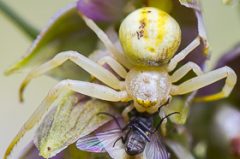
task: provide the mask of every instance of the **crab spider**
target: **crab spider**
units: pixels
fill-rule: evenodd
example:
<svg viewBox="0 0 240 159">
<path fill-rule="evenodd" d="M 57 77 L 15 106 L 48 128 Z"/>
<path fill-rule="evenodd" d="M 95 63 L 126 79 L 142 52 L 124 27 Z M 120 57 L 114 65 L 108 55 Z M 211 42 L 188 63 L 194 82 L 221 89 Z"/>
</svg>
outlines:
<svg viewBox="0 0 240 159">
<path fill-rule="evenodd" d="M 225 97 L 229 95 L 236 82 L 236 76 L 233 70 L 227 66 L 207 73 L 203 73 L 200 67 L 196 64 L 192 62 L 187 63 L 175 71 L 174 70 L 179 62 L 185 58 L 188 54 L 200 44 L 199 38 L 194 39 L 187 47 L 173 57 L 180 43 L 181 33 L 178 23 L 166 13 L 160 10 L 153 8 L 141 8 L 128 15 L 122 23 L 119 30 L 120 41 L 124 50 L 124 54 L 117 50 L 104 32 L 91 20 L 86 17 L 82 16 L 88 26 L 93 30 L 113 56 L 106 56 L 102 58 L 96 63 L 77 52 L 73 51 L 67 51 L 59 53 L 51 60 L 30 72 L 23 82 L 20 89 L 20 97 L 22 100 L 22 95 L 25 87 L 31 80 L 62 64 L 68 60 L 72 61 L 100 81 L 106 85 L 95 84 L 88 82 L 72 80 L 63 80 L 52 89 L 46 99 L 55 97 L 64 90 L 71 90 L 89 96 L 103 100 L 115 102 L 119 101 L 123 102 L 134 101 L 133 106 L 140 112 L 155 113 L 159 107 L 163 104 L 172 96 L 186 94 L 194 91 L 211 84 L 226 77 L 225 84 L 221 92 L 198 99 L 204 101 L 216 100 Z M 180 80 L 192 70 L 197 76 L 179 85 L 174 85 L 174 83 Z M 116 74 L 120 76 L 124 81 L 120 80 L 112 73 L 100 65 L 108 64 Z M 47 103 L 48 106 L 52 101 Z M 172 72 L 170 76 L 169 72 Z"/>
<path fill-rule="evenodd" d="M 202 101 L 216 100 L 228 96 L 236 82 L 236 76 L 233 70 L 227 66 L 207 73 L 203 73 L 200 67 L 196 64 L 192 62 L 187 63 L 175 71 L 174 70 L 179 62 L 185 58 L 188 54 L 200 44 L 199 38 L 194 39 L 186 48 L 173 57 L 180 44 L 181 34 L 180 28 L 177 22 L 165 12 L 154 8 L 147 7 L 139 9 L 128 15 L 122 23 L 119 31 L 120 41 L 124 50 L 124 54 L 117 50 L 104 32 L 91 20 L 86 17 L 82 16 L 86 23 L 96 34 L 105 45 L 108 50 L 113 54 L 113 57 L 109 56 L 103 57 L 96 63 L 77 52 L 73 51 L 67 51 L 59 53 L 51 60 L 30 72 L 21 85 L 20 94 L 21 100 L 24 88 L 32 79 L 45 73 L 69 60 L 73 62 L 106 85 L 105 86 L 88 82 L 69 80 L 64 80 L 51 90 L 48 97 L 54 96 L 64 90 L 69 89 L 82 94 L 104 100 L 116 102 L 119 101 L 126 102 L 133 100 L 133 105 L 138 111 L 143 112 L 153 113 L 172 96 L 186 94 L 194 91 L 211 84 L 226 77 L 225 85 L 220 93 L 197 99 Z M 173 85 L 179 80 L 192 70 L 197 76 L 179 85 Z M 116 74 L 120 76 L 124 81 L 119 80 L 114 74 L 100 65 L 108 64 Z M 170 76 L 169 72 L 172 72 Z"/>
<path fill-rule="evenodd" d="M 102 57 L 97 63 L 91 60 L 79 53 L 74 51 L 67 51 L 59 53 L 52 59 L 29 73 L 23 82 L 20 89 L 20 95 L 21 99 L 25 87 L 32 79 L 44 74 L 50 70 L 54 69 L 68 60 L 72 61 L 104 84 L 104 85 L 84 81 L 70 80 L 63 80 L 50 90 L 47 96 L 23 127 L 10 145 L 6 154 L 8 154 L 21 137 L 39 121 L 43 115 L 62 92 L 69 90 L 103 100 L 114 102 L 124 102 L 133 101 L 133 104 L 122 112 L 124 116 L 135 107 L 140 112 L 155 113 L 161 105 L 167 102 L 170 97 L 189 93 L 209 85 L 222 79 L 226 78 L 225 84 L 222 90 L 218 93 L 199 98 L 198 101 L 208 101 L 220 99 L 228 96 L 231 92 L 236 82 L 237 78 L 235 72 L 230 68 L 226 66 L 207 73 L 203 73 L 200 67 L 196 64 L 192 62 L 187 63 L 175 71 L 176 65 L 201 43 L 199 37 L 195 39 L 184 49 L 180 52 L 174 55 L 179 46 L 181 37 L 181 31 L 179 25 L 171 16 L 164 12 L 155 8 L 146 7 L 137 10 L 128 15 L 121 24 L 119 32 L 119 38 L 125 53 L 121 53 L 108 38 L 106 34 L 90 19 L 81 15 L 86 23 L 96 34 L 113 56 Z M 184 77 L 191 69 L 197 76 L 178 85 L 173 84 Z M 103 67 L 102 64 L 108 64 L 116 74 L 120 76 L 123 80 L 119 80 L 113 73 Z"/>
</svg>

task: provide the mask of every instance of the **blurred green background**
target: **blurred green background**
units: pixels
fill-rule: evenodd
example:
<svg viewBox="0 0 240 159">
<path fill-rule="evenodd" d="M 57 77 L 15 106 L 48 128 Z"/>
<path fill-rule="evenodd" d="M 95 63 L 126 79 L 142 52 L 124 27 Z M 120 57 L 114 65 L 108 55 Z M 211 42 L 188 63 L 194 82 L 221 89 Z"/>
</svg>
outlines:
<svg viewBox="0 0 240 159">
<path fill-rule="evenodd" d="M 26 75 L 25 73 L 20 73 L 12 75 L 9 77 L 4 76 L 3 71 L 9 66 L 18 60 L 25 52 L 31 43 L 31 40 L 22 33 L 0 10 L 0 87 L 0 143 L 0 157 L 2 156 L 7 146 L 11 140 L 36 107 L 37 107 L 50 88 L 57 82 L 47 77 L 41 77 L 33 81 L 29 86 L 26 92 L 25 104 L 20 104 L 18 100 L 18 90 L 20 83 Z M 202 0 L 204 15 L 205 20 L 212 53 L 210 61 L 208 63 L 209 68 L 211 68 L 220 55 L 240 41 L 240 23 L 239 6 L 235 5 L 231 6 L 227 6 L 223 5 L 221 0 Z M 31 0 L 1 0 L 13 8 L 18 13 L 35 26 L 40 29 L 44 27 L 52 16 L 60 9 L 74 0 L 57 0 L 53 1 L 43 0 L 39 1 Z M 30 138 L 26 137 L 26 139 L 18 145 L 18 149 L 23 148 Z"/>
</svg>

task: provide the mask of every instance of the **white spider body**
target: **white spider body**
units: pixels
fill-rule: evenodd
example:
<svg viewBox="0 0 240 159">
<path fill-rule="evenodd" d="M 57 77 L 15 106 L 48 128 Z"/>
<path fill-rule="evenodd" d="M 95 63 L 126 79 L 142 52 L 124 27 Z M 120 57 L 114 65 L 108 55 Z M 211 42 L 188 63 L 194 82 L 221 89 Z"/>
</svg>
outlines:
<svg viewBox="0 0 240 159">
<path fill-rule="evenodd" d="M 132 69 L 131 69 L 127 75 L 126 78 L 126 89 L 131 99 L 132 98 L 134 102 L 134 107 L 140 112 L 145 112 L 152 113 L 156 112 L 158 108 L 168 100 L 171 88 L 171 83 L 169 82 L 170 80 L 168 75 L 166 72 L 166 68 L 162 67 L 136 67 Z"/>
</svg>

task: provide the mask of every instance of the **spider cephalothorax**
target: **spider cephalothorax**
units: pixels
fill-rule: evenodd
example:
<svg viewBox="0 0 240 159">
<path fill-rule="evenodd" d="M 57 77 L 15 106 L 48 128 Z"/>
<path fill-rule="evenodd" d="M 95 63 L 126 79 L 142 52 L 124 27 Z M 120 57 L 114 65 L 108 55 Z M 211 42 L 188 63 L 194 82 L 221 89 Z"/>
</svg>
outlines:
<svg viewBox="0 0 240 159">
<path fill-rule="evenodd" d="M 171 90 L 171 85 L 169 77 L 167 73 L 166 72 L 166 68 L 162 67 L 136 67 L 132 69 L 131 69 L 127 75 L 126 78 L 126 89 L 128 93 L 134 101 L 134 105 L 138 111 L 143 112 L 147 111 L 148 112 L 152 112 L 150 113 L 156 112 L 159 107 L 166 102 L 169 97 L 169 94 Z"/>
<path fill-rule="evenodd" d="M 82 15 L 82 17 L 86 23 L 96 34 L 103 43 L 111 54 L 102 58 L 95 62 L 75 51 L 67 51 L 59 53 L 52 59 L 30 72 L 23 82 L 20 91 L 20 95 L 22 98 L 22 93 L 26 85 L 33 79 L 64 63 L 65 61 L 70 60 L 92 75 L 105 85 L 83 81 L 73 80 L 64 80 L 60 82 L 52 89 L 39 107 L 25 124 L 10 146 L 7 152 L 11 151 L 12 146 L 20 139 L 25 132 L 33 127 L 39 120 L 61 93 L 67 90 L 71 90 L 85 95 L 103 100 L 114 102 L 122 101 L 123 102 L 134 101 L 133 104 L 126 108 L 122 115 L 125 115 L 135 107 L 139 112 L 155 113 L 161 105 L 165 102 L 172 96 L 180 95 L 189 93 L 211 84 L 224 78 L 226 78 L 225 84 L 222 90 L 218 93 L 198 99 L 203 101 L 215 100 L 226 97 L 230 94 L 236 82 L 237 78 L 235 72 L 230 68 L 226 66 L 206 73 L 203 73 L 200 67 L 196 64 L 190 61 L 176 70 L 175 69 L 178 63 L 184 59 L 189 53 L 199 45 L 200 41 L 198 37 L 189 44 L 185 49 L 174 55 L 179 46 L 181 33 L 177 22 L 169 15 L 163 11 L 155 8 L 141 8 L 132 13 L 122 22 L 119 33 L 120 39 L 124 52 L 120 52 L 108 38 L 106 34 L 90 19 Z M 185 76 L 191 69 L 197 76 L 178 85 L 173 84 Z M 117 74 L 124 80 L 120 80 L 117 76 L 102 66 L 104 64 L 108 64 L 116 74 Z"/>
</svg>

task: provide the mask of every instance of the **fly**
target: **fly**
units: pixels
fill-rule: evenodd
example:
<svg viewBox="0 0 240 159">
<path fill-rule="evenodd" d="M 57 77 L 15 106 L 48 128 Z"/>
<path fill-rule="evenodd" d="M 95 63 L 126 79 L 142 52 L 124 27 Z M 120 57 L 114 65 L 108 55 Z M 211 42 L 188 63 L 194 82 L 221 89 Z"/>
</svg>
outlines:
<svg viewBox="0 0 240 159">
<path fill-rule="evenodd" d="M 167 115 L 160 120 L 156 127 L 154 127 L 154 119 L 155 115 L 151 115 L 144 113 L 140 113 L 134 110 L 129 122 L 126 126 L 122 128 L 116 117 L 110 114 L 106 113 L 100 113 L 102 114 L 110 116 L 113 118 L 118 126 L 118 129 L 109 130 L 108 132 L 98 133 L 94 135 L 89 135 L 79 139 L 76 145 L 79 149 L 92 152 L 109 152 L 110 156 L 114 158 L 114 151 L 120 151 L 119 148 L 123 153 L 123 151 L 130 156 L 134 156 L 139 154 L 143 154 L 144 159 L 168 159 L 169 155 L 161 137 L 159 134 L 158 130 L 164 120 L 170 116 L 179 112 L 174 112 Z M 120 139 L 123 142 L 119 142 Z"/>
</svg>

